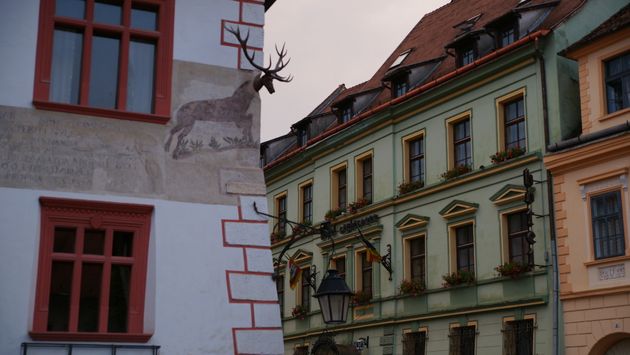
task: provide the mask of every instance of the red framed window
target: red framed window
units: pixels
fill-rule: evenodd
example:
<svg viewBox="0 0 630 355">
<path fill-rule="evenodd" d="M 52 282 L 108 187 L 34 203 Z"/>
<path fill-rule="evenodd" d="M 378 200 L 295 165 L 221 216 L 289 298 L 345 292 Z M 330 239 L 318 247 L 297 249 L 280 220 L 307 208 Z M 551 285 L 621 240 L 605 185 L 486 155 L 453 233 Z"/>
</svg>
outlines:
<svg viewBox="0 0 630 355">
<path fill-rule="evenodd" d="M 34 92 L 34 104 L 37 108 L 157 123 L 167 123 L 170 113 L 170 100 L 174 0 L 41 0 Z"/>
<path fill-rule="evenodd" d="M 63 199 L 41 197 L 40 201 L 41 211 L 41 234 L 36 297 L 33 327 L 31 337 L 36 340 L 48 340 L 142 342 L 147 341 L 152 334 L 143 334 L 145 292 L 148 244 L 153 206 Z"/>
</svg>

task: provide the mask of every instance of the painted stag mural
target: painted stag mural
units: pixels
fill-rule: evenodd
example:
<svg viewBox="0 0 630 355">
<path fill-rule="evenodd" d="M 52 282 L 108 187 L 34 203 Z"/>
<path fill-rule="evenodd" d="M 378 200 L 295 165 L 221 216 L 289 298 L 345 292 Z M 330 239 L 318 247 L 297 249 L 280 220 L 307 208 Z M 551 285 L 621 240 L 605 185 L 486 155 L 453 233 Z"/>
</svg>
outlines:
<svg viewBox="0 0 630 355">
<path fill-rule="evenodd" d="M 253 115 L 247 112 L 252 101 L 262 87 L 266 88 L 270 94 L 274 94 L 273 80 L 288 82 L 292 81 L 292 76 L 283 77 L 278 74 L 291 60 L 283 61 L 287 54 L 284 45 L 280 51 L 276 46 L 276 51 L 279 57 L 273 69 L 271 60 L 267 67 L 258 66 L 255 62 L 255 54 L 249 54 L 247 43 L 249 38 L 249 31 L 243 39 L 239 29 L 226 28 L 226 30 L 234 35 L 238 41 L 249 63 L 256 69 L 262 71 L 252 80 L 247 80 L 240 85 L 231 96 L 218 99 L 199 100 L 186 103 L 179 108 L 176 115 L 176 124 L 171 130 L 163 149 L 169 153 L 173 138 L 177 134 L 177 142 L 172 154 L 173 159 L 185 158 L 207 146 L 214 151 L 241 148 L 257 148 L 259 142 L 252 137 Z M 242 137 L 223 137 L 221 144 L 215 137 L 211 137 L 208 143 L 199 140 L 186 139 L 194 128 L 195 122 L 232 122 L 241 130 Z"/>
<path fill-rule="evenodd" d="M 205 145 L 214 150 L 229 149 L 248 147 L 256 147 L 257 143 L 252 136 L 253 115 L 247 112 L 256 93 L 249 79 L 240 85 L 231 96 L 218 99 L 212 99 L 192 101 L 181 106 L 176 115 L 176 124 L 171 130 L 164 147 L 166 152 L 170 151 L 171 144 L 174 136 L 177 135 L 177 142 L 171 157 L 176 159 L 185 157 L 200 149 Z M 218 122 L 232 122 L 242 131 L 242 137 L 222 137 L 227 146 L 222 147 L 215 137 L 210 137 L 210 142 L 192 141 L 187 138 L 197 121 Z"/>
</svg>

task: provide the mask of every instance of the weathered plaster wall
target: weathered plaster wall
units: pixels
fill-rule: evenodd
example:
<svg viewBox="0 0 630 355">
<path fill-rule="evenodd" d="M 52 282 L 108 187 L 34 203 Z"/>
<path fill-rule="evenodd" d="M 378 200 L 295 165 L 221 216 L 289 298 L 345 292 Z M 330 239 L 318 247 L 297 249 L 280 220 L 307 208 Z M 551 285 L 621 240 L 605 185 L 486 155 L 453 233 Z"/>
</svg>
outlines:
<svg viewBox="0 0 630 355">
<path fill-rule="evenodd" d="M 187 142 L 177 145 L 178 137 L 183 131 L 177 131 L 168 150 L 165 146 L 170 130 L 183 120 L 178 113 L 179 107 L 190 101 L 231 97 L 239 84 L 251 80 L 252 74 L 247 72 L 178 61 L 174 63 L 173 117 L 167 126 L 14 107 L 0 106 L 0 186 L 113 194 L 160 198 L 192 202 L 236 204 L 238 193 L 260 194 L 264 192 L 263 174 L 257 166 L 259 125 L 260 102 L 257 95 L 253 95 L 244 110 L 241 121 L 252 127 L 250 135 L 246 137 L 236 121 L 223 120 L 223 111 L 211 112 L 201 118 L 207 121 L 190 121 L 190 132 L 183 137 Z"/>
<path fill-rule="evenodd" d="M 275 301 L 275 288 L 270 276 L 272 271 L 269 240 L 264 232 L 268 226 L 252 211 L 252 202 L 256 201 L 261 208 L 265 207 L 264 197 L 241 197 L 240 207 L 234 206 L 188 203 L 129 197 L 118 197 L 27 189 L 0 188 L 0 200 L 6 208 L 0 209 L 0 234 L 2 241 L 0 252 L 0 283 L 6 286 L 0 294 L 0 354 L 18 354 L 21 342 L 30 341 L 27 331 L 31 327 L 34 302 L 38 255 L 39 231 L 39 196 L 121 202 L 153 205 L 155 209 L 151 228 L 145 316 L 145 331 L 154 333 L 149 343 L 162 346 L 161 354 L 220 354 L 251 353 L 282 354 L 282 340 L 278 307 Z M 226 284 L 226 277 L 232 282 Z"/>
</svg>

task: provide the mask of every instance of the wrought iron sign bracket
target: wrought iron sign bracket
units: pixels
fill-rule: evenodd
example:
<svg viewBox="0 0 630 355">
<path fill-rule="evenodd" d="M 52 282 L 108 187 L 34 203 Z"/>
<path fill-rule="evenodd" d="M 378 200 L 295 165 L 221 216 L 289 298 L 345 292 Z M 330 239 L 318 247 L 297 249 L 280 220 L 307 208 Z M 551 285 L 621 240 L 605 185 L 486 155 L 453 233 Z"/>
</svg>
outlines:
<svg viewBox="0 0 630 355">
<path fill-rule="evenodd" d="M 389 275 L 389 280 L 392 281 L 392 273 L 393 273 L 391 261 L 391 244 L 386 244 L 387 252 L 385 255 L 380 256 L 380 260 L 379 263 L 388 271 Z M 357 231 L 363 244 L 369 249 L 375 248 L 364 236 L 360 228 L 357 223 L 352 223 L 353 226 Z"/>
<path fill-rule="evenodd" d="M 285 254 L 290 249 L 294 242 L 300 239 L 309 232 L 312 234 L 320 234 L 322 240 L 330 240 L 332 245 L 332 250 L 334 254 L 335 246 L 333 237 L 336 232 L 334 228 L 330 222 L 324 222 L 319 225 L 319 227 L 315 227 L 283 218 L 259 211 L 255 202 L 253 204 L 253 208 L 256 214 L 271 218 L 289 224 L 293 230 L 297 226 L 301 228 L 302 232 L 300 233 L 293 233 L 289 240 L 282 250 L 277 259 L 274 259 L 274 271 L 271 277 L 274 281 L 279 277 L 278 267 L 282 261 Z M 309 277 L 306 282 L 316 291 L 316 277 L 317 273 L 315 265 L 311 266 L 314 270 Z"/>
<path fill-rule="evenodd" d="M 392 275 L 391 254 L 391 244 L 387 244 L 387 253 L 381 257 L 381 263 L 384 268 L 388 271 L 389 275 L 389 281 L 392 281 Z"/>
<path fill-rule="evenodd" d="M 312 265 L 311 267 L 311 271 L 308 278 L 306 279 L 305 279 L 307 284 L 316 292 L 317 290 L 316 282 L 317 276 L 317 270 L 316 265 Z"/>
</svg>

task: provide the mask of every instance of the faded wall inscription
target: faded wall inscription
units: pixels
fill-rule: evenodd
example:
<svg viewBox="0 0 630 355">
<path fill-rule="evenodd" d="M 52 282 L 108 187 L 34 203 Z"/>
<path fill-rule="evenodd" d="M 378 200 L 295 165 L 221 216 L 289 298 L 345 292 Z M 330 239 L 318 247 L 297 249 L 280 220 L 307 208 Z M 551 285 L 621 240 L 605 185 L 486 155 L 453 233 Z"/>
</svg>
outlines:
<svg viewBox="0 0 630 355">
<path fill-rule="evenodd" d="M 146 193 L 156 193 L 156 184 L 141 184 L 139 180 L 160 178 L 158 176 L 148 177 L 146 169 L 149 158 L 147 147 L 151 146 L 152 139 L 146 136 L 130 141 L 115 137 L 120 135 L 109 126 L 101 122 L 76 117 L 60 118 L 37 118 L 32 116 L 25 110 L 18 111 L 0 111 L 0 178 L 3 186 L 31 186 L 41 188 L 60 188 L 78 190 L 98 189 L 120 191 L 130 190 Z"/>
</svg>

